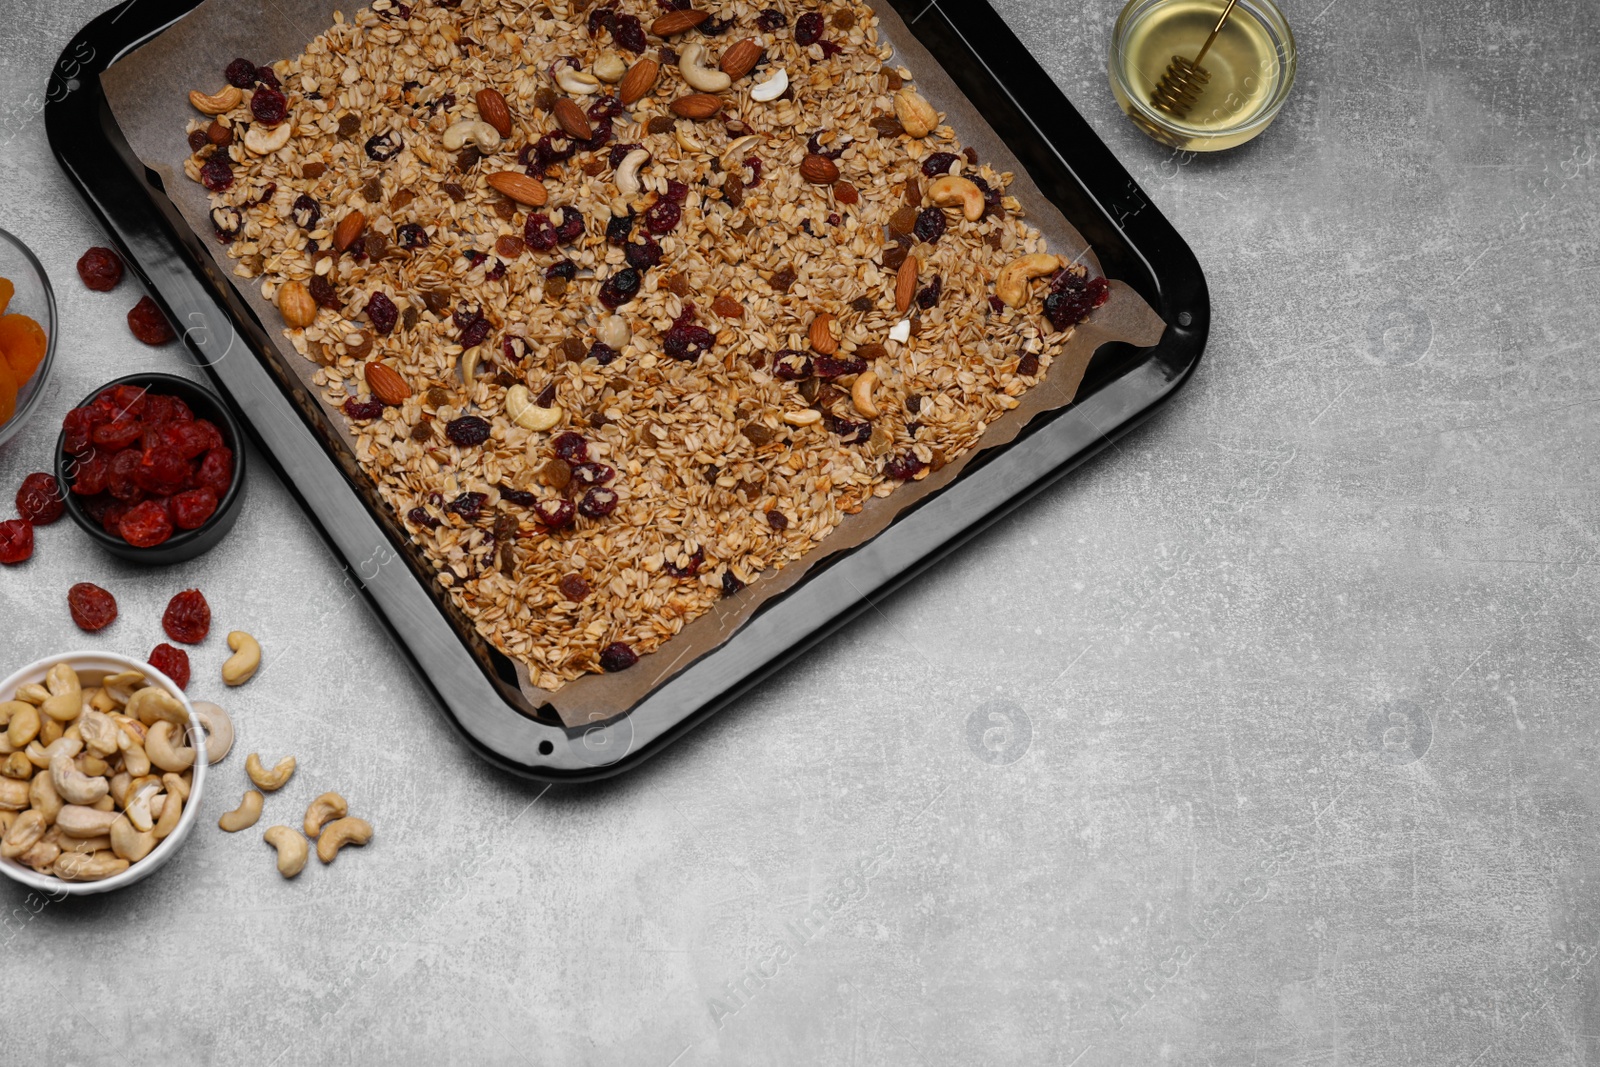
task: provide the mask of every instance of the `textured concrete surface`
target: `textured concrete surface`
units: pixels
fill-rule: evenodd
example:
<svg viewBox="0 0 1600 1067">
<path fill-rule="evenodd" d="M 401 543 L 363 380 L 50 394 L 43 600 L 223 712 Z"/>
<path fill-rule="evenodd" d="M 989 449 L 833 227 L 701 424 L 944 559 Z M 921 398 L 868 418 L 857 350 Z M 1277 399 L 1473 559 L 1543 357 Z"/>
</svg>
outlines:
<svg viewBox="0 0 1600 1067">
<path fill-rule="evenodd" d="M 270 650 L 262 676 L 229 698 L 242 738 L 205 801 L 205 821 L 174 863 L 149 882 L 103 899 L 43 904 L 0 885 L 8 989 L 30 991 L 28 1019 L 5 1012 L 4 1060 L 87 1064 L 176 1058 L 195 1063 L 797 1064 L 1583 1064 L 1600 1056 L 1594 703 L 1599 372 L 1593 354 L 1600 7 L 1578 0 L 1503 5 L 1290 0 L 1302 60 L 1296 95 L 1266 137 L 1217 159 L 1177 156 L 1143 139 L 1115 110 L 1103 74 L 1113 3 L 996 2 L 1209 268 L 1216 322 L 1201 374 L 1161 417 L 644 769 L 598 789 L 544 792 L 489 771 L 460 748 L 283 489 L 257 468 L 238 530 L 210 557 L 169 572 L 134 570 L 98 555 L 66 524 L 42 531 L 35 561 L 0 574 L 4 668 L 73 645 L 148 652 L 170 593 L 200 585 L 226 628 L 248 626 Z M 94 0 L 19 0 L 0 27 L 0 220 L 38 249 L 60 288 L 63 353 L 40 429 L 0 449 L 0 486 L 46 464 L 49 422 L 96 383 L 130 368 L 180 368 L 177 352 L 142 349 L 121 322 L 136 287 L 92 295 L 73 280 L 73 260 L 100 235 L 52 162 L 31 102 L 72 30 L 101 8 Z M 284 884 L 257 833 L 228 837 L 207 827 L 244 789 L 243 752 L 297 753 L 301 770 L 264 817 L 293 824 L 316 793 L 338 787 L 378 829 L 373 846 Z M 115 590 L 123 617 L 99 637 L 78 635 L 64 612 L 64 587 L 85 578 Z M 225 652 L 217 635 L 195 656 L 196 678 L 212 678 Z"/>
</svg>

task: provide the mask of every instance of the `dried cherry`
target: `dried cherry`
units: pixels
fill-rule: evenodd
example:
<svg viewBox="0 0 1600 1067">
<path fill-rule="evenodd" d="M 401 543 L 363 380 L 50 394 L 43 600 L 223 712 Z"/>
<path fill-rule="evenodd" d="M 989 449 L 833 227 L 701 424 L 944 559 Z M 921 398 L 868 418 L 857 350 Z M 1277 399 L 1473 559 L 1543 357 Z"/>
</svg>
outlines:
<svg viewBox="0 0 1600 1067">
<path fill-rule="evenodd" d="M 613 310 L 630 301 L 637 295 L 641 284 L 640 272 L 632 267 L 626 267 L 615 272 L 602 283 L 599 292 L 599 299 L 604 306 Z"/>
<path fill-rule="evenodd" d="M 181 529 L 197 529 L 204 525 L 216 511 L 218 504 L 218 498 L 215 492 L 207 486 L 175 493 L 171 498 L 170 507 L 174 523 Z"/>
<path fill-rule="evenodd" d="M 1090 278 L 1071 270 L 1064 270 L 1052 281 L 1051 291 L 1044 301 L 1044 313 L 1056 330 L 1064 330 L 1084 321 L 1094 309 L 1104 304 L 1109 298 L 1109 283 L 1102 277 Z"/>
<path fill-rule="evenodd" d="M 153 649 L 147 660 L 150 666 L 166 676 L 181 689 L 186 689 L 191 677 L 191 670 L 188 656 L 185 651 L 167 643 L 160 643 Z"/>
<path fill-rule="evenodd" d="M 175 335 L 164 314 L 149 296 L 145 296 L 127 313 L 127 320 L 130 330 L 137 339 L 146 344 L 154 346 L 168 343 L 174 339 Z"/>
<path fill-rule="evenodd" d="M 79 628 L 88 632 L 95 632 L 103 629 L 118 617 L 118 607 L 114 596 L 103 588 L 89 582 L 80 582 L 69 588 L 67 595 L 69 611 L 74 622 Z"/>
<path fill-rule="evenodd" d="M 225 446 L 217 446 L 208 451 L 195 472 L 195 485 L 211 488 L 220 499 L 225 495 L 231 485 L 233 474 L 234 459 L 232 450 Z"/>
<path fill-rule="evenodd" d="M 27 519 L 13 519 L 0 522 L 0 564 L 11 565 L 19 564 L 32 556 L 34 544 L 33 525 Z"/>
<path fill-rule="evenodd" d="M 588 462 L 572 465 L 570 483 L 585 486 L 593 486 L 606 484 L 614 479 L 616 472 L 614 468 L 606 464 L 595 462 Z"/>
<path fill-rule="evenodd" d="M 65 503 L 59 483 L 53 475 L 43 472 L 30 474 L 24 479 L 16 496 L 16 507 L 21 518 L 35 525 L 47 525 L 58 520 L 65 510 Z"/>
<path fill-rule="evenodd" d="M 89 496 L 103 492 L 106 488 L 110 467 L 110 460 L 104 452 L 94 450 L 84 459 L 75 464 L 72 474 L 72 490 L 75 494 Z"/>
<path fill-rule="evenodd" d="M 347 417 L 355 421 L 367 421 L 381 417 L 385 406 L 382 402 L 376 399 L 362 401 L 355 397 L 348 397 L 342 406 L 342 410 Z"/>
<path fill-rule="evenodd" d="M 243 58 L 236 58 L 227 65 L 224 74 L 228 84 L 240 89 L 247 89 L 255 85 L 257 79 L 256 75 L 257 67 L 250 61 Z"/>
<path fill-rule="evenodd" d="M 123 264 L 119 256 L 109 248 L 96 246 L 88 249 L 77 262 L 77 271 L 86 287 L 95 291 L 108 291 L 116 287 L 123 275 Z"/>
<path fill-rule="evenodd" d="M 633 53 L 643 53 L 648 47 L 648 42 L 640 20 L 637 16 L 627 14 L 617 16 L 612 30 L 614 39 L 619 46 Z"/>
<path fill-rule="evenodd" d="M 160 445 L 143 451 L 133 475 L 134 482 L 152 496 L 164 496 L 182 491 L 190 479 L 192 473 L 189 463 L 176 449 Z"/>
<path fill-rule="evenodd" d="M 124 540 L 136 547 L 153 547 L 164 542 L 172 535 L 173 527 L 170 515 L 158 501 L 146 500 L 131 507 L 119 520 L 117 528 Z"/>
<path fill-rule="evenodd" d="M 527 247 L 536 251 L 545 252 L 554 250 L 560 242 L 560 237 L 547 214 L 530 212 L 525 221 L 523 238 Z"/>
<path fill-rule="evenodd" d="M 393 330 L 398 320 L 398 309 L 391 299 L 381 291 L 374 291 L 369 298 L 365 310 L 374 330 L 381 335 L 387 335 Z"/>
<path fill-rule="evenodd" d="M 625 249 L 625 258 L 630 267 L 639 272 L 647 270 L 659 264 L 663 256 L 663 251 L 647 231 L 641 243 L 627 245 Z"/>
<path fill-rule="evenodd" d="M 677 227 L 682 217 L 682 208 L 677 202 L 663 198 L 645 211 L 644 218 L 646 227 L 650 233 L 659 236 L 670 232 Z"/>
<path fill-rule="evenodd" d="M 271 86 L 263 85 L 256 88 L 251 95 L 250 110 L 256 121 L 265 126 L 274 127 L 284 122 L 288 114 L 287 100 L 284 94 Z"/>
<path fill-rule="evenodd" d="M 232 186 L 234 178 L 231 160 L 225 153 L 214 153 L 200 168 L 200 183 L 209 191 L 215 193 L 223 192 Z"/>
<path fill-rule="evenodd" d="M 106 490 L 117 500 L 130 504 L 137 502 L 145 497 L 145 492 L 136 479 L 139 469 L 142 452 L 136 448 L 126 448 L 113 455 L 105 481 Z"/>
<path fill-rule="evenodd" d="M 162 616 L 162 626 L 167 635 L 176 641 L 187 644 L 198 644 L 207 636 L 211 622 L 211 611 L 203 594 L 198 589 L 187 589 L 173 596 Z"/>
<path fill-rule="evenodd" d="M 568 206 L 560 209 L 562 213 L 562 220 L 556 231 L 559 239 L 563 243 L 568 243 L 582 237 L 585 231 L 584 215 L 575 208 Z"/>
<path fill-rule="evenodd" d="M 936 206 L 926 208 L 918 214 L 913 230 L 915 237 L 920 241 L 931 244 L 935 243 L 946 233 L 947 223 L 943 210 Z"/>
</svg>

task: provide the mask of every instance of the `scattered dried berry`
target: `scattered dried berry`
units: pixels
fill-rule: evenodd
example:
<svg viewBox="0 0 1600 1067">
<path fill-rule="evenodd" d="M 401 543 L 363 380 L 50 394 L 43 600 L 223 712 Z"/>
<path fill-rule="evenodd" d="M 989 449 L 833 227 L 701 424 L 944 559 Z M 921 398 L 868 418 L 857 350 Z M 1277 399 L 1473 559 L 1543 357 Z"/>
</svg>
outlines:
<svg viewBox="0 0 1600 1067">
<path fill-rule="evenodd" d="M 1037 376 L 1039 369 L 1039 359 L 1036 353 L 1027 352 L 1020 359 L 1016 371 L 1019 376 L 1032 377 Z"/>
<path fill-rule="evenodd" d="M 114 597 L 106 590 L 91 583 L 84 582 L 73 585 L 69 590 L 67 596 L 69 611 L 74 622 L 79 628 L 89 632 L 102 630 L 118 617 L 118 608 Z"/>
<path fill-rule="evenodd" d="M 537 502 L 537 497 L 534 493 L 516 488 L 502 483 L 497 487 L 503 501 L 520 506 L 532 508 Z"/>
<path fill-rule="evenodd" d="M 309 291 L 312 298 L 319 306 L 332 310 L 338 310 L 343 307 L 333 283 L 324 275 L 313 274 L 309 283 Z"/>
<path fill-rule="evenodd" d="M 398 155 L 403 146 L 403 141 L 397 131 L 373 136 L 366 141 L 364 146 L 367 156 L 374 161 L 383 162 L 388 161 Z"/>
<path fill-rule="evenodd" d="M 596 487 L 588 490 L 578 504 L 578 512 L 591 519 L 599 519 L 610 515 L 618 505 L 619 499 L 618 494 L 608 488 Z"/>
<path fill-rule="evenodd" d="M 185 651 L 167 643 L 161 643 L 154 648 L 147 659 L 148 664 L 157 671 L 165 675 L 181 689 L 186 689 L 191 677 L 191 669 L 188 656 Z"/>
<path fill-rule="evenodd" d="M 791 268 L 785 267 L 774 273 L 770 283 L 775 292 L 787 293 L 797 279 L 797 273 Z"/>
<path fill-rule="evenodd" d="M 637 216 L 631 211 L 626 215 L 613 216 L 607 226 L 606 237 L 608 243 L 620 247 L 627 244 L 631 235 L 633 226 Z"/>
<path fill-rule="evenodd" d="M 859 374 L 867 369 L 867 362 L 858 356 L 847 357 L 819 355 L 813 363 L 816 376 L 825 380 L 851 374 Z"/>
<path fill-rule="evenodd" d="M 124 540 L 136 547 L 153 547 L 166 541 L 173 532 L 172 520 L 165 507 L 155 500 L 145 500 L 132 506 L 118 521 L 117 528 Z"/>
<path fill-rule="evenodd" d="M 127 313 L 127 320 L 130 330 L 137 339 L 148 345 L 163 345 L 173 340 L 175 335 L 164 314 L 149 296 L 145 296 Z"/>
<path fill-rule="evenodd" d="M 198 644 L 207 636 L 211 622 L 211 611 L 203 594 L 198 589 L 189 589 L 181 592 L 172 597 L 162 617 L 163 630 L 174 640 L 186 644 Z"/>
<path fill-rule="evenodd" d="M 429 529 L 436 529 L 441 525 L 440 521 L 429 514 L 425 508 L 419 506 L 410 510 L 407 514 L 408 521 L 417 526 Z"/>
<path fill-rule="evenodd" d="M 25 519 L 13 519 L 0 522 L 0 564 L 11 565 L 19 564 L 32 556 L 34 544 L 33 525 Z"/>
<path fill-rule="evenodd" d="M 730 567 L 722 573 L 721 582 L 722 597 L 726 598 L 733 596 L 746 587 L 746 583 L 736 577 Z"/>
<path fill-rule="evenodd" d="M 577 574 L 569 574 L 564 576 L 559 580 L 558 587 L 564 598 L 573 602 L 581 602 L 589 596 L 591 591 L 590 584 Z"/>
<path fill-rule="evenodd" d="M 242 89 L 248 89 L 255 85 L 257 80 L 256 67 L 251 61 L 243 58 L 236 58 L 229 63 L 225 69 L 224 76 L 229 85 Z"/>
<path fill-rule="evenodd" d="M 950 174 L 950 168 L 961 158 L 951 152 L 933 152 L 921 163 L 921 172 L 929 178 Z"/>
<path fill-rule="evenodd" d="M 663 250 L 648 233 L 644 233 L 642 243 L 628 244 L 625 249 L 625 257 L 630 267 L 641 273 L 659 264 L 663 256 Z"/>
<path fill-rule="evenodd" d="M 613 38 L 620 47 L 636 54 L 644 52 L 648 47 L 648 42 L 640 19 L 633 15 L 620 15 L 616 17 L 613 29 Z"/>
<path fill-rule="evenodd" d="M 588 461 L 588 443 L 582 436 L 574 432 L 569 431 L 558 435 L 552 443 L 552 447 L 557 457 L 571 464 L 583 463 Z"/>
<path fill-rule="evenodd" d="M 613 310 L 632 300 L 638 293 L 641 283 L 639 270 L 632 267 L 626 267 L 615 272 L 601 284 L 599 298 L 604 306 Z"/>
<path fill-rule="evenodd" d="M 685 303 L 683 312 L 663 337 L 663 347 L 665 354 L 674 359 L 691 362 L 710 350 L 715 340 L 715 335 L 709 330 L 694 324 L 695 309 L 693 304 Z"/>
<path fill-rule="evenodd" d="M 200 182 L 209 192 L 218 193 L 226 190 L 233 185 L 234 179 L 232 164 L 226 153 L 219 152 L 212 155 L 202 166 L 200 172 Z"/>
<path fill-rule="evenodd" d="M 775 32 L 788 27 L 788 17 L 782 12 L 775 9 L 768 8 L 761 11 L 757 19 L 757 27 L 765 32 Z"/>
<path fill-rule="evenodd" d="M 811 358 L 801 351 L 786 349 L 778 352 L 774 357 L 773 372 L 775 377 L 781 380 L 793 381 L 809 378 L 813 370 Z"/>
<path fill-rule="evenodd" d="M 58 520 L 66 508 L 61 488 L 55 476 L 47 473 L 32 473 L 25 478 L 16 495 L 16 507 L 21 518 L 35 525 L 47 525 Z"/>
<path fill-rule="evenodd" d="M 947 223 L 943 210 L 938 207 L 929 207 L 920 212 L 917 216 L 913 232 L 918 241 L 931 244 L 936 243 L 947 231 Z"/>
<path fill-rule="evenodd" d="M 250 109 L 255 120 L 262 125 L 270 127 L 279 125 L 286 120 L 288 113 L 287 100 L 284 94 L 271 86 L 260 86 L 251 94 Z"/>
<path fill-rule="evenodd" d="M 385 406 L 380 400 L 373 399 L 362 401 L 354 397 L 349 397 L 342 406 L 342 410 L 347 417 L 355 421 L 367 421 L 381 417 Z"/>
<path fill-rule="evenodd" d="M 1072 270 L 1063 270 L 1052 282 L 1051 291 L 1044 301 L 1044 313 L 1056 330 L 1065 330 L 1086 320 L 1092 311 L 1105 303 L 1109 297 L 1109 285 L 1105 278 L 1091 278 Z"/>
<path fill-rule="evenodd" d="M 942 281 L 941 276 L 936 274 L 927 286 L 920 290 L 916 297 L 916 301 L 919 307 L 925 310 L 933 308 L 938 302 L 942 291 Z"/>
<path fill-rule="evenodd" d="M 903 455 L 892 457 L 885 462 L 884 471 L 887 476 L 903 481 L 910 480 L 927 465 L 913 453 L 909 452 Z"/>
<path fill-rule="evenodd" d="M 479 446 L 489 439 L 492 427 L 488 421 L 476 415 L 464 415 L 452 420 L 446 424 L 446 436 L 454 443 L 463 447 Z"/>
<path fill-rule="evenodd" d="M 603 342 L 597 342 L 589 349 L 588 356 L 595 359 L 598 364 L 602 366 L 608 365 L 621 356 L 617 350 Z"/>
<path fill-rule="evenodd" d="M 628 644 L 621 642 L 615 642 L 603 649 L 599 656 L 599 664 L 604 671 L 608 673 L 619 672 L 630 668 L 638 662 L 638 655 Z"/>
<path fill-rule="evenodd" d="M 77 263 L 77 271 L 86 287 L 95 291 L 108 291 L 116 287 L 123 275 L 123 264 L 120 258 L 112 249 L 96 246 L 87 250 Z"/>
<path fill-rule="evenodd" d="M 644 213 L 645 224 L 650 233 L 659 236 L 670 232 L 676 228 L 681 220 L 682 210 L 678 202 L 668 199 L 661 199 Z"/>
<path fill-rule="evenodd" d="M 404 223 L 396 229 L 396 244 L 405 249 L 411 249 L 429 247 L 430 239 L 424 227 L 416 223 Z"/>
<path fill-rule="evenodd" d="M 571 483 L 586 487 L 609 483 L 614 478 L 616 473 L 615 469 L 608 465 L 595 462 L 587 462 L 574 465 L 571 469 Z"/>
<path fill-rule="evenodd" d="M 465 521 L 471 522 L 477 519 L 482 513 L 487 501 L 487 495 L 480 492 L 468 492 L 460 495 L 449 502 L 444 506 L 444 510 L 457 514 Z"/>
<path fill-rule="evenodd" d="M 171 495 L 170 508 L 175 525 L 181 529 L 197 529 L 204 525 L 214 514 L 218 505 L 218 498 L 215 492 L 207 487 L 185 490 Z"/>
<path fill-rule="evenodd" d="M 794 35 L 795 42 L 802 47 L 806 47 L 821 40 L 825 27 L 823 16 L 815 11 L 800 16 L 796 21 Z"/>
<path fill-rule="evenodd" d="M 534 510 L 539 521 L 549 529 L 562 529 L 572 524 L 575 512 L 574 506 L 570 501 L 559 498 L 547 498 L 539 501 Z"/>
<path fill-rule="evenodd" d="M 770 528 L 780 532 L 786 530 L 789 525 L 789 521 L 787 517 L 780 512 L 774 509 L 767 512 L 765 518 Z"/>
<path fill-rule="evenodd" d="M 675 561 L 664 562 L 664 571 L 671 576 L 682 579 L 696 576 L 704 561 L 704 548 L 697 548 L 694 553 L 690 554 L 685 562 L 680 564 Z"/>
<path fill-rule="evenodd" d="M 374 330 L 381 335 L 387 335 L 393 330 L 398 320 L 398 309 L 391 299 L 381 291 L 374 291 L 370 296 L 365 307 L 366 314 Z"/>
</svg>

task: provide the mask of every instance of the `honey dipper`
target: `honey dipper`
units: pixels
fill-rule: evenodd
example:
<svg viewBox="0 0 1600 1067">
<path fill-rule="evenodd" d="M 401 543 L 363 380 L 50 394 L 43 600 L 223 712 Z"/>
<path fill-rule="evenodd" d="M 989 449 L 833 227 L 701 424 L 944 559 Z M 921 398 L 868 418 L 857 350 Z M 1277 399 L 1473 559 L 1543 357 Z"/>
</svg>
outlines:
<svg viewBox="0 0 1600 1067">
<path fill-rule="evenodd" d="M 1228 0 L 1220 17 L 1193 61 L 1175 55 L 1152 95 L 1151 102 L 1153 106 L 1179 119 L 1185 118 L 1210 78 L 1210 73 L 1200 64 L 1222 29 L 1238 0 Z"/>
</svg>

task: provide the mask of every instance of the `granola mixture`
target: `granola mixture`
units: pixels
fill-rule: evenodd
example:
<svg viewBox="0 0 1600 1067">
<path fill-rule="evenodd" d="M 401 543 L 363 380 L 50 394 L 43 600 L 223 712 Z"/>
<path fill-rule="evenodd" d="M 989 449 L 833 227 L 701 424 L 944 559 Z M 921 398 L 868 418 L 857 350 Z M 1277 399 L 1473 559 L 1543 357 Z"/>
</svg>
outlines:
<svg viewBox="0 0 1600 1067">
<path fill-rule="evenodd" d="M 814 548 L 848 514 L 971 449 L 991 422 L 1042 381 L 1074 326 L 1106 299 L 1106 283 L 1049 254 L 997 173 L 959 142 L 878 37 L 877 19 L 865 3 L 721 0 L 709 13 L 680 0 L 480 0 L 408 4 L 379 0 L 314 39 L 300 57 L 261 67 L 236 59 L 220 93 L 194 93 L 187 175 L 212 191 L 213 222 L 240 277 L 258 279 L 296 351 L 319 364 L 314 380 L 347 421 L 360 461 L 479 631 L 549 691 L 589 671 L 625 669 L 715 604 Z"/>
</svg>

